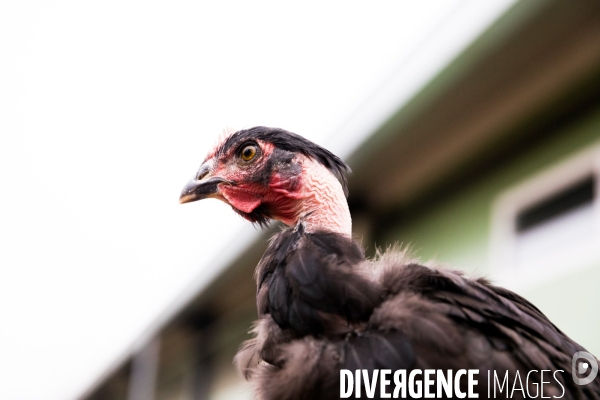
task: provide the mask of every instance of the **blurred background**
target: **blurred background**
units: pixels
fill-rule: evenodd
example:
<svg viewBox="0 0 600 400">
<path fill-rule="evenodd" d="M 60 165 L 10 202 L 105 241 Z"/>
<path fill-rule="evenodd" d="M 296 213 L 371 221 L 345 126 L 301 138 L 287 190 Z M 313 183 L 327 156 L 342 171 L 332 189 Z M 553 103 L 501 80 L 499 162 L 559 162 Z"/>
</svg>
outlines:
<svg viewBox="0 0 600 400">
<path fill-rule="evenodd" d="M 252 274 L 272 231 L 258 232 L 217 200 L 178 206 L 179 191 L 195 171 L 223 126 L 278 126 L 306 136 L 344 158 L 352 168 L 349 199 L 356 235 L 371 255 L 377 247 L 403 242 L 424 260 L 432 259 L 475 276 L 486 276 L 530 299 L 561 329 L 597 356 L 600 352 L 600 201 L 597 188 L 600 177 L 600 4 L 595 0 L 439 0 L 284 4 L 280 2 L 28 1 L 0 2 L 0 399 L 158 400 L 163 399 L 250 399 L 251 391 L 234 372 L 232 358 L 256 315 Z"/>
</svg>

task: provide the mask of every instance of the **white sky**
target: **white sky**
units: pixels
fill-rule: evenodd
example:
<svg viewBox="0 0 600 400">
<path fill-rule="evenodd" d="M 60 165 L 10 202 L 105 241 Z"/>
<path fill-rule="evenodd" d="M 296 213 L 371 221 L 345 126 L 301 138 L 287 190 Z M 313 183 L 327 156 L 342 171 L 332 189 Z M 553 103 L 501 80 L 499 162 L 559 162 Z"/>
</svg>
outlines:
<svg viewBox="0 0 600 400">
<path fill-rule="evenodd" d="M 69 399 L 79 394 L 102 372 L 206 269 L 210 261 L 227 250 L 225 246 L 245 223 L 217 200 L 179 207 L 178 198 L 182 186 L 193 175 L 210 144 L 224 125 L 249 126 L 258 124 L 284 127 L 322 143 L 339 128 L 377 87 L 406 61 L 458 7 L 473 7 L 474 1 L 445 0 L 369 2 L 261 3 L 254 2 L 52 1 L 1 1 L 0 10 L 0 399 Z M 513 1 L 497 0 L 476 6 L 481 11 L 463 15 L 464 24 L 487 24 L 480 14 L 497 15 Z"/>
</svg>

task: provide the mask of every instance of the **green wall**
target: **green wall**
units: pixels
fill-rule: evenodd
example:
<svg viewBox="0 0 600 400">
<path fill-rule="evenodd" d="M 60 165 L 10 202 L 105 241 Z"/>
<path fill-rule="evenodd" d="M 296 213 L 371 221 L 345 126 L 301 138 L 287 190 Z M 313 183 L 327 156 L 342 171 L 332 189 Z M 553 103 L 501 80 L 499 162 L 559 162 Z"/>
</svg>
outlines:
<svg viewBox="0 0 600 400">
<path fill-rule="evenodd" d="M 600 139 L 600 109 L 580 122 L 540 142 L 534 149 L 517 157 L 507 157 L 506 165 L 473 182 L 464 189 L 436 203 L 428 209 L 388 230 L 380 236 L 384 240 L 378 244 L 402 243 L 411 245 L 413 252 L 423 260 L 436 259 L 456 269 L 462 269 L 473 275 L 489 275 L 489 251 L 491 215 L 493 203 L 501 193 L 517 184 L 597 143 Z M 600 292 L 598 288 L 600 280 L 600 261 L 595 265 L 591 265 L 575 272 L 565 274 L 554 280 L 531 286 L 519 293 L 535 304 L 562 330 L 597 356 L 600 355 Z"/>
</svg>

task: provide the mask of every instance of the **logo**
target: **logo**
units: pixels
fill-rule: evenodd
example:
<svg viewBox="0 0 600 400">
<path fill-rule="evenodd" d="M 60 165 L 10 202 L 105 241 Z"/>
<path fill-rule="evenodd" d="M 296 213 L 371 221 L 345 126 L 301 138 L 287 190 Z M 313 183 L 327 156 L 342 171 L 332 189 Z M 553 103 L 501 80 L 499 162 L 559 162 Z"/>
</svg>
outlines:
<svg viewBox="0 0 600 400">
<path fill-rule="evenodd" d="M 580 351 L 575 353 L 572 359 L 572 374 L 574 382 L 578 385 L 586 385 L 592 382 L 596 377 L 598 373 L 598 364 L 596 358 L 591 354 L 584 351 Z M 590 370 L 589 375 L 585 376 Z"/>
</svg>

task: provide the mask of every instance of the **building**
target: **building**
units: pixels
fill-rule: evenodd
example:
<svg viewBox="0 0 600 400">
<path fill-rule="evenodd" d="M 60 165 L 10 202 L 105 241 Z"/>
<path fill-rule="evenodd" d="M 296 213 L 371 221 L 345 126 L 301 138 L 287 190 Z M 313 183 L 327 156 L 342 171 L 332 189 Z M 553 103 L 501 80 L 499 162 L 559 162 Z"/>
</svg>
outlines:
<svg viewBox="0 0 600 400">
<path fill-rule="evenodd" d="M 600 311 L 600 291 L 595 290 L 600 279 L 600 201 L 597 187 L 600 180 L 600 3 L 594 0 L 520 0 L 466 50 L 407 102 L 400 103 L 370 131 L 364 133 L 365 139 L 346 159 L 355 171 L 350 180 L 350 202 L 356 232 L 372 255 L 374 248 L 398 242 L 409 244 L 422 259 L 433 258 L 476 275 L 485 275 L 525 296 L 547 314 L 560 328 L 595 354 L 600 354 Z M 80 399 L 250 399 L 250 389 L 239 379 L 232 366 L 232 358 L 256 315 L 252 272 L 266 246 L 268 232 L 240 238 L 248 243 L 243 251 L 230 257 L 210 284 L 182 301 L 88 390 Z"/>
</svg>

